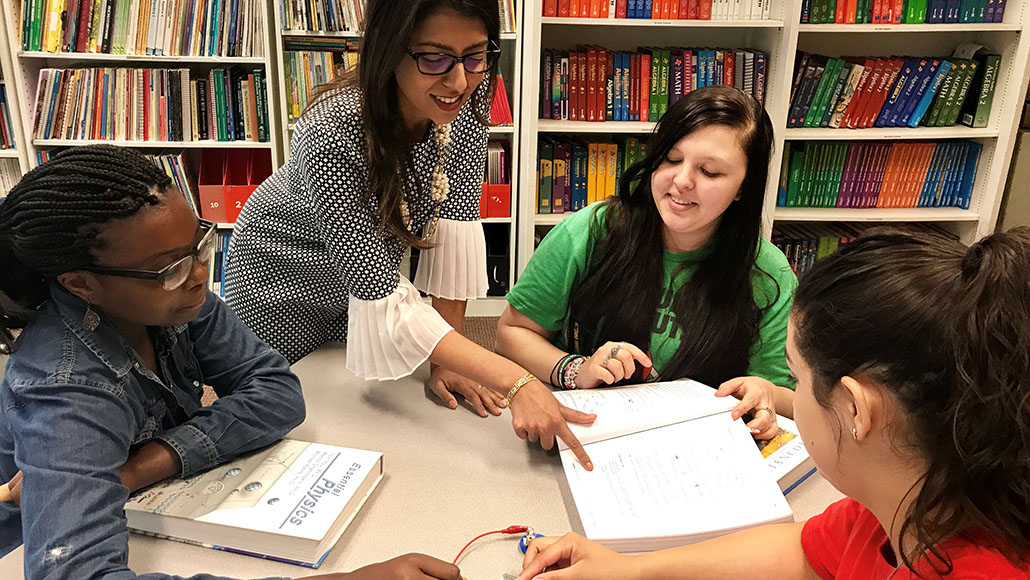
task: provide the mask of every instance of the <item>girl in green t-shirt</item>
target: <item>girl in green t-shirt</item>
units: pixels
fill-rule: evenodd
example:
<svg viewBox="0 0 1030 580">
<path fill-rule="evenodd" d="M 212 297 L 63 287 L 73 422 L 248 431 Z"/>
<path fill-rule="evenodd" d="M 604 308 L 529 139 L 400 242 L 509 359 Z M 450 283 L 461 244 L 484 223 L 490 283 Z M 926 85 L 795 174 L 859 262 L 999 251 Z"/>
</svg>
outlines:
<svg viewBox="0 0 1030 580">
<path fill-rule="evenodd" d="M 563 220 L 544 239 L 507 298 L 510 304 L 498 323 L 497 351 L 562 388 L 589 388 L 642 378 L 651 366 L 663 378 L 689 377 L 720 388 L 717 394 L 741 397 L 734 416 L 750 411 L 755 417 L 749 426 L 757 437 L 770 437 L 776 433 L 775 416 L 779 387 L 792 385 L 784 354 L 787 320 L 796 279 L 782 253 L 759 236 L 773 134 L 771 121 L 760 103 L 742 91 L 718 85 L 693 91 L 671 106 L 650 138 L 645 158 L 626 169 L 616 197 L 592 205 Z"/>
</svg>

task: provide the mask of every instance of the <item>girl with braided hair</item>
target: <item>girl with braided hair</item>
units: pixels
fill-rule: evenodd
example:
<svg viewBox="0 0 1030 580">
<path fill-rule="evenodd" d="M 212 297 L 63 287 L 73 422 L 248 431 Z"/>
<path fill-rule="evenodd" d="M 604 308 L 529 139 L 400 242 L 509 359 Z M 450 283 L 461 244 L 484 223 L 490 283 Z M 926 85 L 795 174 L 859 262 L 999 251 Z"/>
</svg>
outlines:
<svg viewBox="0 0 1030 580">
<path fill-rule="evenodd" d="M 100 145 L 69 149 L 25 175 L 0 204 L 0 345 L 11 354 L 0 388 L 0 478 L 0 496 L 14 496 L 0 504 L 0 558 L 24 542 L 26 579 L 123 579 L 137 577 L 126 567 L 128 540 L 123 506 L 130 492 L 170 476 L 189 476 L 278 440 L 305 418 L 300 383 L 283 357 L 251 332 L 222 300 L 206 290 L 207 264 L 212 251 L 213 225 L 198 220 L 164 171 L 141 155 L 118 147 Z M 201 405 L 202 384 L 212 386 L 220 397 L 207 408 Z M 423 562 L 409 556 L 387 570 L 414 569 Z"/>
</svg>

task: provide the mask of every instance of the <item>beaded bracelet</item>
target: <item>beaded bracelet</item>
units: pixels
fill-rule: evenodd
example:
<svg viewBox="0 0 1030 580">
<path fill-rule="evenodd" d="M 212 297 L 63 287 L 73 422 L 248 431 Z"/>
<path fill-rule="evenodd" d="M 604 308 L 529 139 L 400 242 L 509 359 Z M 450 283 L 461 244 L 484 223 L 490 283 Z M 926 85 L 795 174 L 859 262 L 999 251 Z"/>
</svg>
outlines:
<svg viewBox="0 0 1030 580">
<path fill-rule="evenodd" d="M 576 354 L 573 360 L 566 365 L 561 375 L 561 387 L 568 391 L 576 387 L 576 378 L 579 374 L 580 369 L 586 361 L 586 357 L 581 354 Z"/>
</svg>

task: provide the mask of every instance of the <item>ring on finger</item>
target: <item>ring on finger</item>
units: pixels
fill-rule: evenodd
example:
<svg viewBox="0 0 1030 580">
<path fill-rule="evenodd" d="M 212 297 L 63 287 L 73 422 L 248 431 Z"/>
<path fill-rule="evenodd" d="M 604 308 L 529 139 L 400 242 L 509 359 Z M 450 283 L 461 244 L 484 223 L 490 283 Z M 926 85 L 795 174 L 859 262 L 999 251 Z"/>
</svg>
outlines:
<svg viewBox="0 0 1030 580">
<path fill-rule="evenodd" d="M 610 352 L 610 354 L 608 358 L 615 358 L 621 348 L 621 346 L 614 346 L 616 347 L 611 347 Z"/>
<path fill-rule="evenodd" d="M 754 415 L 758 415 L 756 414 L 761 411 L 767 411 L 774 419 L 775 417 L 775 413 L 771 408 L 767 406 L 763 406 L 756 409 Z"/>
</svg>

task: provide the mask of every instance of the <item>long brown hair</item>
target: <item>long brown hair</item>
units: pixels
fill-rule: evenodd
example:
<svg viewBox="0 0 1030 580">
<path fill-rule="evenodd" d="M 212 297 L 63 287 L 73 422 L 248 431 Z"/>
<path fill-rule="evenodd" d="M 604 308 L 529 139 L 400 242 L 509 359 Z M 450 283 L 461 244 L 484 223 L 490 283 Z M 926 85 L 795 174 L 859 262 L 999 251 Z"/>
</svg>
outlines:
<svg viewBox="0 0 1030 580">
<path fill-rule="evenodd" d="M 679 346 L 661 374 L 667 378 L 688 377 L 715 386 L 726 380 L 745 374 L 762 311 L 776 302 L 778 295 L 761 304 L 755 303 L 752 276 L 770 276 L 756 267 L 763 203 L 773 136 L 772 122 L 760 103 L 748 94 L 730 87 L 716 86 L 694 90 L 669 108 L 649 139 L 647 156 L 626 170 L 619 185 L 619 195 L 609 200 L 606 216 L 591 223 L 601 240 L 582 281 L 570 295 L 567 345 L 589 354 L 606 341 L 625 341 L 648 346 L 665 285 L 663 223 L 651 193 L 651 176 L 679 140 L 699 129 L 718 124 L 738 131 L 741 146 L 747 158 L 747 171 L 740 189 L 740 197 L 723 214 L 707 253 L 689 280 L 675 291 L 671 307 L 682 332 Z"/>
<path fill-rule="evenodd" d="M 363 122 L 369 171 L 367 198 L 377 200 L 380 213 L 380 227 L 406 245 L 420 249 L 433 247 L 405 227 L 400 210 L 407 176 L 414 163 L 409 153 L 410 142 L 399 110 L 398 89 L 395 74 L 403 59 L 408 58 L 406 51 L 416 30 L 426 19 L 442 10 L 452 10 L 465 17 L 482 21 L 487 31 L 489 46 L 500 46 L 500 19 L 496 2 L 492 0 L 369 0 L 358 66 L 331 82 L 314 89 L 308 109 L 346 88 L 357 87 L 361 93 Z M 495 75 L 489 70 L 482 86 L 476 89 L 470 98 L 477 121 L 489 126 L 488 113 L 493 94 Z"/>
<path fill-rule="evenodd" d="M 863 237 L 818 262 L 802 280 L 795 294 L 794 310 L 799 352 L 813 371 L 815 400 L 825 408 L 844 375 L 865 374 L 885 388 L 907 416 L 908 429 L 900 436 L 926 460 L 927 468 L 900 530 L 903 539 L 910 529 L 916 538 L 916 546 L 898 546 L 905 565 L 912 569 L 912 554 L 927 554 L 934 567 L 943 574 L 952 572 L 952 561 L 937 548 L 941 540 L 976 529 L 987 532 L 997 543 L 996 548 L 1017 565 L 1026 565 L 1030 542 L 1030 228 L 1024 227 L 988 237 L 968 249 L 950 238 L 928 233 L 876 232 Z"/>
</svg>

